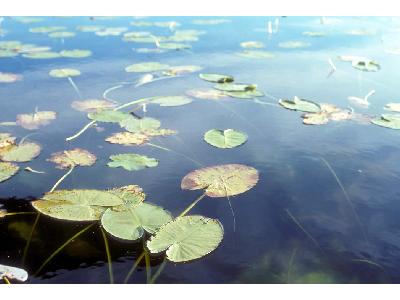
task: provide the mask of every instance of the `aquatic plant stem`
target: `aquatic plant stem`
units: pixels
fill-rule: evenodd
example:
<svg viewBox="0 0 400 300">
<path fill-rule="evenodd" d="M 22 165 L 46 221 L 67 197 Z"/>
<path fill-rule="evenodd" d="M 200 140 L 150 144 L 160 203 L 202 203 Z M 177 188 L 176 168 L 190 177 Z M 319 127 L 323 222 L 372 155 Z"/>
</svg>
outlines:
<svg viewBox="0 0 400 300">
<path fill-rule="evenodd" d="M 115 86 L 114 86 L 105 90 L 103 93 L 103 99 L 107 99 L 106 100 L 119 104 L 121 104 L 118 101 L 111 99 L 107 97 L 107 94 L 112 91 L 120 88 L 124 86 L 124 84 L 120 84 Z"/>
<path fill-rule="evenodd" d="M 34 274 L 33 276 L 36 277 L 51 260 L 60 252 L 71 242 L 76 238 L 78 237 L 92 227 L 95 223 L 92 223 L 84 228 L 74 235 L 58 248 L 45 260 L 39 268 Z"/>
<path fill-rule="evenodd" d="M 108 240 L 106 235 L 103 229 L 103 228 L 100 227 L 102 235 L 104 242 L 106 253 L 107 254 L 108 268 L 109 274 L 110 284 L 113 284 L 114 283 L 114 279 L 112 265 L 112 259 L 109 246 Z"/>
<path fill-rule="evenodd" d="M 162 150 L 164 150 L 170 152 L 172 152 L 185 158 L 189 160 L 202 167 L 204 166 L 203 164 L 197 161 L 182 153 L 174 151 L 174 150 L 167 148 L 151 143 L 147 143 L 145 144 Z"/>
<path fill-rule="evenodd" d="M 41 213 L 37 213 L 37 215 L 33 224 L 30 232 L 29 235 L 27 242 L 24 248 L 22 260 L 22 264 L 25 265 L 26 258 L 28 254 L 28 252 L 33 236 L 33 234 L 36 228 L 40 218 Z"/>
<path fill-rule="evenodd" d="M 198 202 L 206 196 L 206 192 L 205 192 L 200 196 L 187 207 L 178 217 L 178 218 L 181 217 L 185 216 Z"/>
<path fill-rule="evenodd" d="M 143 249 L 145 256 L 146 272 L 146 282 L 149 283 L 150 283 L 151 277 L 151 272 L 150 257 L 148 252 L 144 245 L 143 244 Z"/>
<path fill-rule="evenodd" d="M 129 271 L 127 275 L 124 280 L 125 285 L 129 280 L 133 273 L 134 272 L 141 261 L 145 256 L 145 252 L 143 251 L 142 253 L 137 259 L 132 267 Z"/>
<path fill-rule="evenodd" d="M 11 283 L 6 276 L 3 276 L 2 278 L 5 283 L 7 284 L 11 284 Z"/>
<path fill-rule="evenodd" d="M 66 174 L 63 175 L 54 185 L 49 192 L 50 192 L 50 193 L 54 191 L 63 180 L 74 170 L 75 166 L 76 165 L 72 165 L 71 167 Z"/>
<path fill-rule="evenodd" d="M 70 141 L 78 137 L 90 127 L 96 123 L 96 122 L 97 121 L 93 120 L 87 124 L 78 132 L 74 135 L 70 137 L 66 138 L 66 141 Z"/>
<path fill-rule="evenodd" d="M 289 262 L 287 274 L 287 284 L 291 283 L 290 282 L 290 278 L 292 267 L 296 253 L 297 253 L 297 248 L 294 248 L 291 255 Z"/>
<path fill-rule="evenodd" d="M 35 212 L 10 212 L 12 213 L 7 213 L 3 216 L 7 216 L 22 215 L 27 215 L 38 214 Z"/>
<path fill-rule="evenodd" d="M 152 284 L 156 283 L 155 282 L 161 274 L 164 269 L 167 262 L 167 261 L 165 258 L 162 263 L 157 270 L 158 271 L 154 274 L 149 283 Z"/>
<path fill-rule="evenodd" d="M 82 99 L 83 98 L 80 92 L 80 91 L 77 86 L 74 82 L 72 78 L 69 75 L 67 78 L 77 94 L 80 99 Z"/>
</svg>

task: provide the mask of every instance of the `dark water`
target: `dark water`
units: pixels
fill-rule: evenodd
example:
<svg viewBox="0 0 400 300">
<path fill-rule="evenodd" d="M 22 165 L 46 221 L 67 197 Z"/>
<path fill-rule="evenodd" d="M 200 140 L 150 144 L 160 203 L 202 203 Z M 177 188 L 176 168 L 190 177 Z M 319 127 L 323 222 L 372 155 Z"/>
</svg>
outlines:
<svg viewBox="0 0 400 300">
<path fill-rule="evenodd" d="M 167 263 L 157 283 L 281 283 L 292 282 L 373 283 L 400 283 L 400 201 L 400 156 L 399 135 L 397 131 L 355 121 L 333 122 L 320 126 L 304 126 L 299 113 L 274 106 L 264 106 L 249 100 L 234 99 L 215 101 L 198 99 L 187 105 L 169 108 L 150 106 L 146 115 L 160 120 L 163 127 L 178 130 L 178 136 L 160 138 L 153 142 L 195 159 L 205 166 L 234 163 L 252 166 L 260 172 L 260 180 L 254 188 L 231 199 L 236 218 L 235 231 L 231 211 L 225 198 L 205 198 L 193 209 L 193 213 L 220 219 L 226 234 L 219 248 L 204 258 L 184 264 Z M 148 200 L 165 208 L 177 215 L 199 195 L 202 191 L 181 191 L 180 184 L 182 177 L 199 166 L 177 154 L 146 146 L 127 147 L 109 144 L 103 139 L 119 129 L 116 124 L 100 124 L 106 130 L 99 132 L 92 128 L 70 143 L 64 141 L 88 122 L 85 114 L 74 110 L 69 105 L 78 97 L 67 80 L 51 78 L 47 73 L 53 68 L 78 68 L 83 74 L 73 79 L 85 98 L 101 98 L 103 91 L 123 81 L 136 81 L 140 75 L 123 71 L 127 65 L 148 61 L 156 61 L 173 65 L 200 65 L 205 73 L 223 73 L 233 75 L 238 82 L 257 83 L 259 89 L 278 99 L 298 96 L 343 107 L 352 106 L 356 112 L 368 115 L 379 115 L 386 103 L 398 101 L 398 71 L 400 67 L 400 57 L 386 52 L 388 48 L 399 47 L 400 18 L 327 18 L 323 26 L 319 18 L 279 18 L 279 31 L 271 35 L 267 34 L 267 22 L 276 19 L 265 17 L 227 18 L 230 22 L 217 25 L 194 25 L 190 17 L 147 18 L 146 21 L 178 21 L 181 29 L 197 29 L 206 31 L 189 51 L 170 51 L 158 54 L 140 54 L 131 49 L 150 45 L 123 42 L 120 36 L 99 37 L 94 34 L 76 31 L 77 35 L 64 41 L 28 31 L 29 27 L 61 25 L 73 32 L 78 25 L 126 26 L 131 31 L 150 31 L 158 36 L 171 34 L 168 28 L 130 26 L 131 18 L 106 19 L 72 18 L 46 18 L 40 23 L 24 24 L 6 17 L 1 27 L 8 32 L 0 40 L 14 40 L 52 47 L 53 52 L 65 49 L 90 49 L 93 53 L 92 57 L 77 59 L 62 58 L 45 60 L 21 58 L 0 58 L 0 71 L 23 74 L 24 80 L 10 84 L 0 83 L 0 122 L 13 121 L 18 113 L 32 113 L 35 109 L 56 111 L 59 115 L 53 123 L 36 131 L 29 138 L 44 146 L 41 155 L 31 162 L 19 164 L 47 173 L 38 174 L 22 171 L 12 178 L 0 184 L 0 203 L 9 211 L 32 211 L 29 202 L 49 190 L 65 171 L 56 169 L 52 163 L 45 160 L 54 152 L 80 147 L 95 153 L 98 159 L 94 166 L 78 168 L 59 186 L 66 189 L 80 188 L 105 189 L 137 183 L 146 192 Z M 0 263 L 25 268 L 32 275 L 50 254 L 86 225 L 41 218 L 33 235 L 26 261 L 22 263 L 23 253 L 35 215 L 5 217 L 0 222 Z M 101 232 L 96 225 L 68 245 L 36 276 L 30 276 L 28 283 L 109 283 L 108 266 Z M 213 86 L 192 73 L 179 77 L 155 82 L 136 88 L 130 85 L 109 94 L 120 103 L 151 96 L 183 95 L 187 90 Z M 110 243 L 115 281 L 121 282 L 142 251 L 142 244 L 123 242 L 110 238 Z M 203 141 L 204 133 L 211 128 L 233 128 L 247 133 L 249 139 L 243 146 L 228 150 L 214 148 Z M 143 154 L 159 159 L 159 166 L 134 172 L 105 166 L 110 155 L 128 152 Z M 264 41 L 267 50 L 277 55 L 272 59 L 252 59 L 238 56 L 241 41 Z M 354 55 L 370 57 L 379 62 L 382 68 L 377 72 L 361 72 L 335 58 L 339 55 Z M 374 89 L 377 93 L 371 97 L 369 110 L 348 103 L 347 96 L 362 97 Z M 278 43 L 293 40 L 311 43 L 309 47 L 298 49 L 279 48 Z M 146 274 L 143 263 L 131 277 L 130 283 L 146 283 Z M 20 127 L 1 127 L 1 132 L 9 132 L 20 138 L 32 132 Z M 372 29 L 375 34 L 358 36 L 345 34 L 352 29 Z M 348 196 L 348 200 L 323 158 L 333 167 Z M 152 272 L 156 272 L 164 257 L 151 257 Z M 305 31 L 324 31 L 325 37 L 309 37 L 301 34 Z M 327 78 L 330 69 L 328 58 L 334 59 L 337 71 Z M 277 103 L 276 99 L 263 96 L 262 101 Z"/>
</svg>

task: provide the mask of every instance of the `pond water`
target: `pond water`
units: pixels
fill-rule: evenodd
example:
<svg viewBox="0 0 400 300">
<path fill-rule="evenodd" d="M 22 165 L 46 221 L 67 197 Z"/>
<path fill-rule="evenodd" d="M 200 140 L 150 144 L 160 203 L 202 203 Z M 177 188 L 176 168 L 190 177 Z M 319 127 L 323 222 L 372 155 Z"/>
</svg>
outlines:
<svg viewBox="0 0 400 300">
<path fill-rule="evenodd" d="M 146 201 L 161 206 L 177 216 L 203 192 L 181 190 L 181 180 L 186 174 L 201 167 L 228 164 L 242 164 L 259 170 L 259 182 L 248 191 L 229 198 L 232 208 L 226 198 L 205 197 L 189 213 L 219 219 L 225 230 L 219 247 L 206 256 L 183 263 L 163 262 L 166 254 L 151 255 L 149 269 L 142 259 L 130 278 L 128 283 L 146 283 L 149 271 L 153 275 L 162 267 L 156 283 L 400 283 L 400 188 L 400 148 L 398 131 L 372 124 L 371 118 L 389 112 L 383 108 L 387 103 L 400 101 L 397 73 L 400 67 L 400 18 L 238 17 L 203 18 L 193 17 L 102 18 L 76 17 L 6 18 L 2 20 L 0 42 L 11 41 L 50 47 L 53 52 L 75 49 L 91 50 L 92 56 L 77 58 L 32 59 L 21 55 L 0 58 L 0 72 L 20 75 L 20 80 L 10 83 L 0 82 L 0 132 L 39 143 L 42 147 L 40 155 L 28 162 L 17 163 L 21 168 L 16 175 L 0 183 L 0 203 L 7 212 L 36 212 L 30 203 L 49 191 L 67 169 L 60 170 L 48 160 L 53 153 L 78 148 L 86 149 L 98 157 L 96 163 L 89 167 L 77 167 L 56 189 L 106 189 L 135 184 L 140 186 L 147 195 Z M 65 221 L 41 215 L 35 227 L 36 214 L 6 216 L 0 219 L 0 264 L 24 268 L 30 274 L 27 283 L 110 283 L 109 266 L 99 222 L 76 238 L 58 253 L 37 273 L 40 266 L 56 249 L 90 223 Z M 187 105 L 168 107 L 153 104 L 132 106 L 137 116 L 156 118 L 166 128 L 176 130 L 176 135 L 152 138 L 151 143 L 171 151 L 149 145 L 129 146 L 108 143 L 104 140 L 113 133 L 123 131 L 118 124 L 99 122 L 71 141 L 65 141 L 89 122 L 86 113 L 71 108 L 73 100 L 102 99 L 105 90 L 120 85 L 106 96 L 120 103 L 153 96 L 190 96 L 193 101 Z M 211 89 L 216 84 L 199 79 L 199 73 L 231 74 L 237 83 L 256 84 L 264 96 L 246 99 L 227 97 L 217 100 L 195 98 L 188 90 Z M 322 125 L 304 125 L 301 111 L 286 109 L 277 103 L 279 99 L 293 99 L 294 95 L 320 103 L 331 103 L 351 114 L 351 120 L 330 121 Z M 143 251 L 143 242 L 122 241 L 106 233 L 110 249 L 114 282 L 120 284 Z M 208 130 L 230 128 L 245 133 L 248 138 L 244 144 L 230 149 L 216 148 L 204 141 L 203 136 Z M 159 166 L 133 171 L 108 167 L 109 155 L 135 153 L 156 158 Z M 198 65 L 202 70 L 169 76 L 162 72 L 133 73 L 124 71 L 127 66 L 145 62 L 157 62 L 174 66 Z M 5 122 L 15 122 L 17 115 L 36 111 L 55 111 L 58 115 L 50 124 L 31 130 Z M 181 30 L 201 31 L 174 42 L 190 45 L 188 49 L 157 50 L 157 43 Z M 352 67 L 351 63 L 337 58 L 343 55 L 367 57 L 380 64 L 377 72 L 364 72 Z M 33 33 L 29 29 L 44 26 L 63 26 L 62 31 L 75 32 L 73 37 L 53 38 L 47 33 Z M 82 74 L 72 78 L 76 91 L 67 78 L 55 78 L 48 75 L 52 69 L 77 68 Z M 151 32 L 155 42 L 125 41 L 126 32 Z M 82 31 L 78 26 L 93 25 L 111 28 L 112 35 Z M 362 98 L 374 89 L 367 106 L 347 99 L 351 96 Z M 244 51 L 268 51 L 268 57 L 247 57 L 240 55 Z M 137 86 L 138 79 L 149 73 L 160 79 Z M 262 42 L 261 48 L 244 49 L 241 43 L 250 41 Z M 27 172 L 25 166 L 44 173 Z"/>
</svg>

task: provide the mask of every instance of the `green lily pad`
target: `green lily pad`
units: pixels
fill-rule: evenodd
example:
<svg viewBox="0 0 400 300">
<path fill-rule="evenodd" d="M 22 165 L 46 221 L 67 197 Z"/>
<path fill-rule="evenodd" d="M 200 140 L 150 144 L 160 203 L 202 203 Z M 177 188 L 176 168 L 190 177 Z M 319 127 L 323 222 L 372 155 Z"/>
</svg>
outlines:
<svg viewBox="0 0 400 300">
<path fill-rule="evenodd" d="M 202 71 L 202 67 L 194 65 L 183 65 L 181 66 L 175 66 L 171 67 L 167 70 L 166 70 L 162 73 L 169 76 L 175 76 L 183 74 L 191 73 L 200 71 L 201 69 Z"/>
<path fill-rule="evenodd" d="M 105 100 L 93 99 L 87 99 L 89 100 L 78 101 L 74 101 L 71 103 L 71 107 L 76 110 L 78 111 L 87 112 L 97 112 L 103 110 L 115 108 L 116 104 L 110 101 Z"/>
<path fill-rule="evenodd" d="M 297 41 L 288 41 L 286 42 L 282 42 L 278 44 L 279 47 L 284 48 L 290 49 L 305 48 L 310 46 L 311 44 L 307 42 Z"/>
<path fill-rule="evenodd" d="M 221 83 L 214 86 L 215 89 L 228 92 L 243 92 L 254 91 L 257 89 L 257 85 L 253 84 L 226 83 Z"/>
<path fill-rule="evenodd" d="M 247 135 L 241 132 L 231 129 L 221 130 L 217 129 L 213 129 L 206 132 L 204 136 L 204 140 L 211 145 L 220 148 L 224 148 L 224 149 L 237 147 L 243 144 L 247 141 Z"/>
<path fill-rule="evenodd" d="M 73 58 L 83 58 L 88 57 L 92 55 L 92 52 L 89 50 L 85 50 L 76 49 L 72 50 L 64 50 L 60 52 L 60 54 L 62 57 Z"/>
<path fill-rule="evenodd" d="M 76 30 L 83 32 L 94 32 L 98 31 L 103 30 L 105 26 L 99 25 L 83 25 L 81 26 L 77 26 Z"/>
<path fill-rule="evenodd" d="M 233 76 L 221 74 L 216 74 L 202 73 L 198 76 L 202 79 L 210 82 L 221 83 L 226 83 L 233 82 L 234 80 Z"/>
<path fill-rule="evenodd" d="M 185 262 L 200 258 L 210 253 L 216 249 L 222 241 L 224 233 L 223 226 L 218 220 L 200 216 L 185 216 L 176 218 L 175 220 L 164 225 L 157 231 L 155 236 L 151 237 L 147 243 L 147 247 L 151 253 L 158 253 L 166 251 L 166 256 L 169 261 L 176 262 Z"/>
<path fill-rule="evenodd" d="M 88 151 L 84 149 L 79 148 L 75 148 L 75 149 L 58 152 L 52 154 L 48 161 L 55 163 L 57 168 L 61 169 L 65 169 L 70 168 L 74 166 L 90 166 L 94 164 L 96 160 L 96 156 Z"/>
<path fill-rule="evenodd" d="M 141 145 L 146 143 L 150 141 L 150 140 L 149 136 L 145 135 L 146 134 L 127 132 L 118 132 L 120 133 L 115 133 L 105 139 L 108 142 L 114 144 L 119 144 L 128 146 L 135 145 Z"/>
<path fill-rule="evenodd" d="M 18 56 L 18 53 L 10 50 L 4 50 L 0 49 L 0 58 L 6 58 Z"/>
<path fill-rule="evenodd" d="M 2 182 L 10 178 L 17 173 L 19 169 L 18 165 L 8 162 L 0 162 L 0 182 Z"/>
<path fill-rule="evenodd" d="M 344 55 L 338 57 L 339 59 L 343 61 L 347 61 L 352 63 L 352 67 L 362 71 L 373 72 L 379 71 L 380 70 L 380 66 L 377 62 L 366 57 Z"/>
<path fill-rule="evenodd" d="M 161 97 L 156 97 L 152 99 L 150 103 L 153 103 L 158 104 L 163 107 L 178 106 L 180 106 L 188 104 L 192 102 L 192 99 L 184 96 L 159 96 Z"/>
<path fill-rule="evenodd" d="M 106 191 L 113 194 L 119 197 L 123 200 L 124 204 L 122 205 L 137 205 L 141 203 L 145 200 L 146 196 L 146 195 L 141 188 L 137 185 L 127 185 L 129 186 L 125 186 L 108 190 Z"/>
<path fill-rule="evenodd" d="M 76 34 L 73 32 L 63 31 L 59 31 L 61 32 L 53 32 L 48 34 L 49 37 L 52 38 L 70 38 L 75 36 Z"/>
<path fill-rule="evenodd" d="M 238 52 L 237 55 L 248 58 L 263 59 L 268 59 L 273 58 L 276 56 L 272 53 L 267 51 L 255 50 L 244 50 L 246 51 Z"/>
<path fill-rule="evenodd" d="M 0 264 L 0 278 L 1 278 L 5 277 L 9 279 L 14 279 L 23 282 L 27 280 L 28 278 L 28 272 L 23 269 L 9 266 L 3 265 Z"/>
<path fill-rule="evenodd" d="M 11 83 L 22 80 L 22 76 L 17 74 L 11 73 L 6 73 L 0 72 L 0 83 Z"/>
<path fill-rule="evenodd" d="M 103 215 L 101 219 L 102 227 L 110 234 L 118 238 L 126 240 L 134 241 L 139 239 L 143 236 L 145 232 L 152 234 L 163 225 L 171 221 L 172 217 L 170 213 L 158 206 L 146 203 L 141 203 L 134 205 L 124 205 L 107 209 L 107 210 Z"/>
<path fill-rule="evenodd" d="M 42 213 L 53 218 L 72 221 L 86 221 L 99 220 L 108 207 L 118 206 L 124 204 L 124 200 L 110 192 L 95 190 L 84 190 L 59 190 L 47 193 L 40 199 L 32 202 L 32 206 L 41 213 Z"/>
<path fill-rule="evenodd" d="M 400 103 L 389 103 L 385 105 L 384 109 L 389 110 L 395 112 L 400 112 Z"/>
<path fill-rule="evenodd" d="M 110 158 L 112 161 L 107 164 L 108 166 L 113 168 L 120 167 L 124 168 L 126 170 L 131 171 L 135 171 L 140 170 L 145 168 L 156 167 L 158 164 L 158 160 L 142 155 L 131 153 L 127 153 L 125 154 L 111 155 Z"/>
<path fill-rule="evenodd" d="M 75 69 L 64 68 L 62 69 L 54 69 L 49 72 L 49 74 L 51 77 L 60 78 L 73 77 L 81 75 L 81 73 L 79 70 Z"/>
<path fill-rule="evenodd" d="M 60 53 L 47 51 L 45 52 L 35 52 L 22 54 L 23 57 L 31 59 L 49 59 L 58 58 L 62 56 L 59 54 Z"/>
<path fill-rule="evenodd" d="M 158 48 L 163 49 L 177 50 L 184 49 L 190 49 L 191 47 L 190 45 L 181 43 L 167 43 L 163 42 L 159 44 Z"/>
<path fill-rule="evenodd" d="M 382 114 L 381 117 L 373 118 L 371 121 L 372 123 L 376 125 L 393 129 L 400 129 L 400 114 Z"/>
<path fill-rule="evenodd" d="M 251 90 L 247 91 L 228 91 L 223 93 L 226 95 L 235 98 L 247 99 L 251 99 L 256 97 L 260 97 L 264 96 L 264 93 L 258 90 Z"/>
<path fill-rule="evenodd" d="M 147 63 L 143 63 L 133 64 L 125 68 L 125 71 L 128 72 L 152 72 L 165 70 L 169 68 L 170 66 L 166 64 L 162 64 L 157 62 L 145 62 Z"/>
<path fill-rule="evenodd" d="M 21 114 L 17 115 L 16 121 L 17 125 L 29 130 L 33 130 L 37 129 L 42 126 L 45 126 L 51 123 L 51 121 L 55 120 L 56 118 L 56 112 L 50 111 L 36 111 L 35 113 L 31 114 Z"/>
<path fill-rule="evenodd" d="M 88 114 L 88 118 L 99 122 L 116 123 L 118 123 L 126 119 L 131 117 L 131 115 L 127 113 L 119 111 L 113 110 L 101 110 L 101 111 L 90 113 Z"/>
<path fill-rule="evenodd" d="M 159 120 L 152 118 L 148 118 L 146 117 L 141 119 L 130 116 L 129 118 L 125 118 L 125 119 L 119 122 L 120 126 L 130 132 L 135 133 L 142 133 L 146 132 L 150 130 L 156 130 L 161 126 L 161 122 Z"/>
<path fill-rule="evenodd" d="M 204 189 L 207 196 L 214 197 L 227 197 L 237 195 L 245 192 L 249 190 L 257 184 L 259 177 L 258 172 L 255 168 L 239 164 L 228 164 L 224 165 L 218 165 L 195 170 L 189 173 L 182 179 L 181 186 L 182 190 L 195 190 Z"/>
<path fill-rule="evenodd" d="M 11 146 L 11 147 L 0 148 L 0 159 L 4 161 L 13 162 L 26 162 L 31 161 L 31 160 L 39 155 L 41 151 L 41 147 L 39 144 L 31 142 L 25 142 L 20 144 Z"/>
<path fill-rule="evenodd" d="M 279 100 L 279 104 L 285 108 L 292 110 L 296 110 L 306 112 L 318 112 L 321 110 L 320 105 L 314 102 L 309 100 L 301 99 L 295 96 L 293 100 Z"/>
<path fill-rule="evenodd" d="M 30 27 L 29 32 L 34 33 L 49 33 L 64 30 L 66 29 L 66 27 L 60 26 L 40 26 L 42 27 L 37 27 L 31 28 Z"/>
</svg>

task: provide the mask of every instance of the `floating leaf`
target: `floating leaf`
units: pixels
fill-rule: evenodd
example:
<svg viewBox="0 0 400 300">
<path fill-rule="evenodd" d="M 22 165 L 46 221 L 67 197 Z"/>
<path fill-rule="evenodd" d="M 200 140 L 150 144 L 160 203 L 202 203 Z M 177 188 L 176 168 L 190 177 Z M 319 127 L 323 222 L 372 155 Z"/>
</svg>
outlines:
<svg viewBox="0 0 400 300">
<path fill-rule="evenodd" d="M 49 75 L 52 77 L 60 78 L 73 77 L 81 75 L 81 72 L 78 70 L 76 69 L 64 68 L 62 69 L 54 69 L 49 72 Z"/>
<path fill-rule="evenodd" d="M 101 110 L 101 111 L 90 113 L 88 114 L 88 118 L 99 122 L 118 123 L 126 119 L 131 117 L 131 115 L 127 113 L 119 111 L 113 110 Z"/>
<path fill-rule="evenodd" d="M 158 48 L 163 49 L 177 50 L 184 49 L 190 49 L 191 47 L 190 45 L 181 43 L 166 43 L 164 42 L 159 44 Z"/>
<path fill-rule="evenodd" d="M 105 26 L 99 25 L 82 25 L 84 26 L 79 26 L 76 28 L 78 31 L 85 32 L 94 32 L 99 31 L 105 28 L 103 27 Z"/>
<path fill-rule="evenodd" d="M 114 144 L 118 144 L 130 146 L 131 145 L 141 145 L 146 143 L 150 141 L 150 138 L 146 135 L 140 133 L 122 132 L 118 132 L 120 133 L 115 133 L 105 139 L 108 142 Z"/>
<path fill-rule="evenodd" d="M 141 119 L 130 116 L 129 118 L 125 118 L 125 119 L 119 122 L 121 127 L 132 133 L 142 133 L 146 132 L 150 130 L 154 130 L 158 129 L 161 125 L 160 121 L 156 119 L 152 118 L 148 118 L 146 117 Z"/>
<path fill-rule="evenodd" d="M 222 240 L 224 233 L 222 224 L 218 220 L 200 216 L 186 216 L 176 218 L 175 220 L 164 225 L 157 231 L 155 236 L 151 237 L 147 244 L 146 244 L 151 253 L 159 253 L 166 250 L 167 259 L 173 262 L 185 262 L 200 258 L 214 251 L 219 245 Z"/>
<path fill-rule="evenodd" d="M 243 144 L 247 141 L 247 135 L 241 132 L 232 129 L 220 130 L 216 129 L 212 129 L 212 130 L 207 131 L 204 136 L 204 140 L 211 145 L 216 147 L 219 148 L 233 148 L 239 146 Z"/>
<path fill-rule="evenodd" d="M 201 89 L 195 89 L 189 90 L 185 93 L 188 94 L 190 96 L 201 99 L 214 100 L 219 100 L 228 98 L 226 94 L 220 91 L 213 89 L 203 88 Z"/>
<path fill-rule="evenodd" d="M 381 117 L 378 117 L 371 120 L 372 123 L 376 125 L 393 129 L 400 129 L 400 114 L 382 114 Z"/>
<path fill-rule="evenodd" d="M 324 112 L 321 112 L 317 113 L 308 113 L 303 115 L 303 123 L 307 125 L 320 125 L 328 123 L 329 121 L 328 115 Z"/>
<path fill-rule="evenodd" d="M 74 148 L 76 149 L 69 150 L 53 153 L 48 161 L 55 163 L 59 169 L 65 169 L 70 168 L 74 166 L 90 166 L 94 164 L 96 160 L 96 156 L 88 151 L 84 149 L 78 148 Z"/>
<path fill-rule="evenodd" d="M 320 125 L 328 123 L 330 121 L 340 121 L 349 120 L 353 118 L 352 113 L 347 110 L 343 110 L 331 104 L 320 104 L 321 111 L 314 113 L 307 113 L 303 115 L 303 123 L 307 125 Z"/>
<path fill-rule="evenodd" d="M 64 50 L 60 52 L 60 54 L 62 57 L 73 58 L 83 58 L 88 57 L 92 55 L 92 52 L 89 50 L 85 50 L 76 49 L 72 50 Z"/>
<path fill-rule="evenodd" d="M 251 99 L 256 97 L 260 97 L 264 96 L 264 93 L 258 90 L 249 90 L 247 91 L 234 91 L 224 92 L 226 95 L 234 98 Z"/>
<path fill-rule="evenodd" d="M 3 148 L 15 145 L 15 142 L 16 138 L 12 136 L 8 133 L 0 133 L 0 148 Z"/>
<path fill-rule="evenodd" d="M 123 205 L 135 205 L 139 204 L 144 201 L 146 196 L 142 189 L 137 185 L 127 185 L 129 186 L 125 186 L 108 190 L 106 191 L 113 194 L 117 196 L 121 199 L 122 199 L 124 203 Z"/>
<path fill-rule="evenodd" d="M 110 101 L 105 100 L 91 99 L 87 99 L 89 100 L 78 101 L 74 101 L 71 103 L 71 107 L 76 110 L 78 111 L 87 112 L 96 112 L 102 110 L 110 109 L 115 107 L 117 105 L 116 104 Z"/>
<path fill-rule="evenodd" d="M 385 105 L 384 109 L 389 110 L 395 112 L 400 112 L 400 103 L 389 103 Z"/>
<path fill-rule="evenodd" d="M 237 195 L 246 192 L 256 185 L 259 179 L 258 172 L 255 168 L 239 164 L 227 164 L 223 165 L 218 165 L 195 170 L 186 175 L 182 180 L 181 184 L 181 188 L 185 190 L 192 190 L 205 189 L 206 196 L 215 197 L 225 197 Z"/>
<path fill-rule="evenodd" d="M 320 105 L 314 102 L 309 100 L 301 99 L 295 96 L 293 100 L 279 100 L 279 104 L 285 108 L 292 110 L 296 110 L 306 112 L 318 112 L 321 110 Z"/>
<path fill-rule="evenodd" d="M 244 50 L 246 51 L 238 52 L 237 55 L 248 58 L 265 59 L 265 58 L 268 59 L 273 58 L 276 56 L 272 53 L 267 51 L 255 50 Z"/>
<path fill-rule="evenodd" d="M 125 71 L 128 72 L 152 72 L 165 70 L 169 68 L 170 66 L 166 64 L 162 64 L 157 62 L 145 62 L 147 63 L 143 63 L 133 64 L 125 68 Z"/>
<path fill-rule="evenodd" d="M 198 76 L 202 79 L 211 82 L 220 83 L 224 83 L 233 82 L 234 80 L 234 78 L 233 77 L 229 75 L 217 74 L 202 73 Z"/>
<path fill-rule="evenodd" d="M 0 162 L 0 182 L 2 182 L 10 178 L 17 173 L 19 169 L 18 165 L 8 162 Z"/>
<path fill-rule="evenodd" d="M 0 82 L 3 83 L 10 83 L 15 82 L 21 80 L 22 80 L 22 76 L 17 74 L 11 73 L 6 73 L 0 72 Z"/>
<path fill-rule="evenodd" d="M 290 49 L 305 48 L 310 46 L 311 44 L 306 42 L 296 41 L 289 41 L 287 42 L 282 42 L 278 44 L 279 47 L 284 48 Z"/>
<path fill-rule="evenodd" d="M 166 107 L 175 106 L 179 106 L 191 103 L 192 101 L 193 100 L 189 98 L 184 96 L 162 96 L 153 98 L 152 99 L 150 103 L 153 103 L 158 104 L 163 107 L 168 106 Z"/>
<path fill-rule="evenodd" d="M 48 34 L 49 37 L 52 38 L 67 38 L 74 37 L 76 34 L 74 32 L 62 31 L 60 32 L 53 32 Z"/>
<path fill-rule="evenodd" d="M 340 60 L 344 61 L 348 61 L 352 63 L 352 67 L 362 71 L 368 71 L 375 72 L 379 70 L 380 70 L 380 66 L 377 62 L 365 57 L 343 55 L 338 57 Z"/>
<path fill-rule="evenodd" d="M 125 154 L 111 155 L 109 159 L 113 161 L 107 164 L 108 166 L 113 168 L 120 167 L 124 168 L 126 170 L 131 171 L 135 171 L 140 170 L 145 168 L 156 167 L 158 164 L 158 160 L 142 155 L 131 153 L 127 153 Z"/>
<path fill-rule="evenodd" d="M 240 46 L 243 48 L 263 48 L 265 47 L 264 43 L 257 41 L 246 41 L 248 42 L 244 42 L 240 43 Z"/>
<path fill-rule="evenodd" d="M 56 119 L 56 112 L 50 111 L 38 111 L 32 114 L 21 114 L 17 115 L 16 122 L 19 126 L 21 126 L 26 129 L 30 130 L 34 130 L 39 128 L 39 127 L 48 125 L 51 121 Z"/>
<path fill-rule="evenodd" d="M 122 33 L 127 31 L 129 29 L 126 27 L 107 27 L 102 30 L 98 31 L 95 32 L 96 35 L 101 36 L 118 36 L 122 34 Z"/>
<path fill-rule="evenodd" d="M 49 59 L 58 58 L 62 56 L 59 53 L 55 52 L 46 51 L 48 52 L 35 52 L 22 54 L 23 57 L 33 59 Z"/>
<path fill-rule="evenodd" d="M 162 208 L 153 204 L 141 203 L 142 204 L 130 205 L 124 205 L 107 209 L 107 210 L 103 215 L 101 219 L 101 223 L 103 227 L 107 232 L 116 237 L 121 239 L 133 241 L 140 239 L 144 234 L 146 232 L 152 234 L 159 228 L 166 223 L 170 222 L 172 218 L 171 214 Z"/>
<path fill-rule="evenodd" d="M 99 220 L 107 208 L 124 204 L 124 201 L 118 196 L 109 192 L 97 190 L 88 190 L 85 189 L 81 190 L 57 190 L 53 192 L 46 193 L 40 200 L 33 201 L 32 204 L 35 209 L 44 214 L 53 218 L 74 221 L 86 221 Z"/>
<path fill-rule="evenodd" d="M 14 52 L 10 50 L 4 50 L 0 49 L 0 58 L 5 58 L 18 56 L 18 53 L 16 52 Z"/>
<path fill-rule="evenodd" d="M 163 136 L 172 135 L 178 133 L 174 130 L 168 129 L 146 129 L 146 130 L 142 132 L 144 134 L 149 137 L 154 137 Z"/>
<path fill-rule="evenodd" d="M 176 66 L 170 67 L 167 71 L 166 69 L 163 73 L 169 76 L 174 76 L 183 74 L 196 72 L 201 70 L 202 69 L 200 66 L 192 65 L 184 65 L 180 66 Z"/>
<path fill-rule="evenodd" d="M 215 89 L 223 91 L 232 92 L 241 92 L 254 91 L 257 89 L 257 85 L 253 84 L 226 83 L 222 83 L 214 86 Z"/>
<path fill-rule="evenodd" d="M 28 30 L 32 33 L 49 33 L 64 30 L 66 29 L 66 27 L 60 26 L 42 26 L 40 27 L 31 28 Z"/>
<path fill-rule="evenodd" d="M 4 161 L 13 162 L 27 162 L 31 160 L 39 155 L 41 151 L 41 146 L 38 144 L 31 142 L 26 142 L 15 145 L 14 145 L 10 147 L 0 148 L 0 159 Z"/>
<path fill-rule="evenodd" d="M 327 35 L 323 32 L 316 32 L 306 31 L 302 33 L 303 35 L 311 37 L 322 37 Z"/>
<path fill-rule="evenodd" d="M 0 263 L 0 278 L 6 277 L 10 279 L 13 279 L 24 282 L 25 281 L 28 279 L 28 273 L 23 269 L 9 266 L 1 265 Z"/>
</svg>

